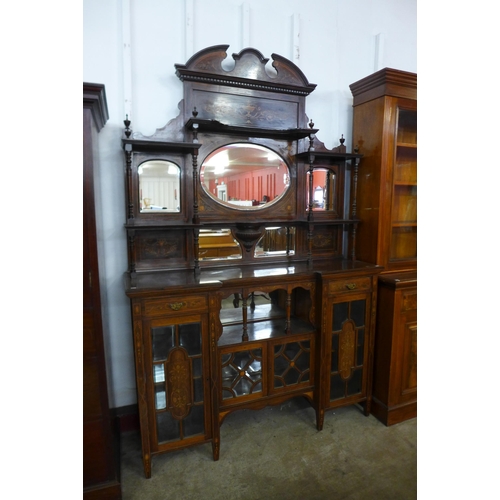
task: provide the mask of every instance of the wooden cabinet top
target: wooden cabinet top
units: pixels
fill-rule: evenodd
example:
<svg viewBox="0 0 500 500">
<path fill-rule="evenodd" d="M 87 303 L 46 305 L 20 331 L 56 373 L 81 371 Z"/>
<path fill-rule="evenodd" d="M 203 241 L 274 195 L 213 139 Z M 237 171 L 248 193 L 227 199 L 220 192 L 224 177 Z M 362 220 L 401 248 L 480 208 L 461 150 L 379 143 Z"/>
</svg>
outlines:
<svg viewBox="0 0 500 500">
<path fill-rule="evenodd" d="M 141 273 L 131 280 L 129 274 L 125 274 L 125 284 L 126 292 L 129 297 L 148 295 L 155 291 L 162 295 L 169 294 L 178 294 L 181 288 L 185 294 L 189 291 L 203 292 L 216 289 L 226 286 L 253 286 L 279 283 L 284 285 L 288 283 L 305 280 L 313 280 L 316 275 L 328 280 L 345 278 L 346 277 L 375 275 L 381 271 L 382 267 L 357 261 L 345 260 L 333 260 L 329 262 L 319 262 L 312 265 L 302 262 L 263 265 L 243 266 L 230 266 L 223 268 L 204 269 L 197 275 L 188 270 Z"/>
<path fill-rule="evenodd" d="M 102 129 L 108 120 L 109 118 L 105 88 L 104 84 L 87 83 L 83 82 L 83 109 L 90 109 L 98 131 Z"/>
<path fill-rule="evenodd" d="M 417 100 L 417 74 L 389 68 L 384 68 L 350 85 L 350 87 L 353 97 L 353 106 L 384 96 L 390 96 Z"/>
<path fill-rule="evenodd" d="M 381 275 L 379 278 L 379 282 L 383 285 L 392 288 L 414 287 L 417 286 L 417 272 L 410 271 L 412 272 L 393 273 L 395 274 Z"/>
</svg>

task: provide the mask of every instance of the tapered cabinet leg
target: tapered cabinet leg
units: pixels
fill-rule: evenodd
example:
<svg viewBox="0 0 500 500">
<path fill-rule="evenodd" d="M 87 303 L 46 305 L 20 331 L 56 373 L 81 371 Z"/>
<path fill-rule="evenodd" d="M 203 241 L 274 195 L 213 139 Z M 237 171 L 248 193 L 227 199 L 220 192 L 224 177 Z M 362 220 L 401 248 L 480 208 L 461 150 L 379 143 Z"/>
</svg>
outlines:
<svg viewBox="0 0 500 500">
<path fill-rule="evenodd" d="M 214 438 L 212 442 L 213 458 L 214 461 L 218 461 L 219 459 L 220 445 L 220 441 L 219 437 L 215 438 Z"/>
<path fill-rule="evenodd" d="M 151 457 L 147 454 L 143 456 L 143 463 L 145 476 L 147 479 L 151 478 Z"/>
<path fill-rule="evenodd" d="M 316 411 L 316 422 L 317 430 L 320 431 L 323 429 L 324 419 L 324 410 L 322 409 L 320 409 Z"/>
</svg>

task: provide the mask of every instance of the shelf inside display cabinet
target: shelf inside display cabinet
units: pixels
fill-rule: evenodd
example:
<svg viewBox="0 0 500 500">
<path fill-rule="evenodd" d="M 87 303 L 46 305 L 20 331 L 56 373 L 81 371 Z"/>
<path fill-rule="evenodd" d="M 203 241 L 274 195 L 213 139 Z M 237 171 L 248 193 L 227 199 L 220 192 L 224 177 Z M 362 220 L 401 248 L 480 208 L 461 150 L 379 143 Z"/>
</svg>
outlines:
<svg viewBox="0 0 500 500">
<path fill-rule="evenodd" d="M 311 308 L 312 301 L 309 292 L 303 289 L 294 289 L 289 297 L 285 290 L 278 290 L 268 293 L 259 291 L 250 294 L 247 300 L 243 301 L 239 293 L 222 301 L 222 307 L 220 313 L 220 321 L 222 325 L 222 334 L 218 341 L 218 346 L 265 340 L 285 336 L 291 336 L 298 334 L 311 333 L 315 331 L 315 327 L 306 315 Z M 298 299 L 301 304 L 301 308 L 293 306 Z"/>
</svg>

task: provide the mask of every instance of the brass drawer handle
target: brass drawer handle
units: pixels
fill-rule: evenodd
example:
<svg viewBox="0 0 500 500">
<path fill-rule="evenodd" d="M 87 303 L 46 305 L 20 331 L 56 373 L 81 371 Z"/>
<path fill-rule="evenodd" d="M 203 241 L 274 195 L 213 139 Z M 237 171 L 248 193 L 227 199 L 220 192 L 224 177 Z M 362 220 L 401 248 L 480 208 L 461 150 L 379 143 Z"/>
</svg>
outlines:
<svg viewBox="0 0 500 500">
<path fill-rule="evenodd" d="M 174 303 L 170 303 L 169 305 L 172 310 L 177 311 L 181 309 L 182 307 L 186 306 L 186 303 L 184 302 L 178 302 Z"/>
<path fill-rule="evenodd" d="M 350 290 L 354 290 L 356 288 L 356 284 L 354 283 L 349 283 L 351 284 L 346 284 L 346 288 Z"/>
</svg>

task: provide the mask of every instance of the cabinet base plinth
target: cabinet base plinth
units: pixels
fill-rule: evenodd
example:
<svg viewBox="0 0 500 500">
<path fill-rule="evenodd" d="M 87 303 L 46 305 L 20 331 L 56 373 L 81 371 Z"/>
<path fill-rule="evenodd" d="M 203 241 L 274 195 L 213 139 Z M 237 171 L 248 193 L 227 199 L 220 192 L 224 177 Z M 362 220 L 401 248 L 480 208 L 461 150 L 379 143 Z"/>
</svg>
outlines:
<svg viewBox="0 0 500 500">
<path fill-rule="evenodd" d="M 417 401 L 398 406 L 388 407 L 384 404 L 375 398 L 372 398 L 371 413 L 386 426 L 390 426 L 404 421 L 412 419 L 417 417 Z"/>
<path fill-rule="evenodd" d="M 114 480 L 92 487 L 84 488 L 83 493 L 83 500 L 121 500 L 122 496 L 121 490 L 121 486 L 119 482 Z"/>
</svg>

